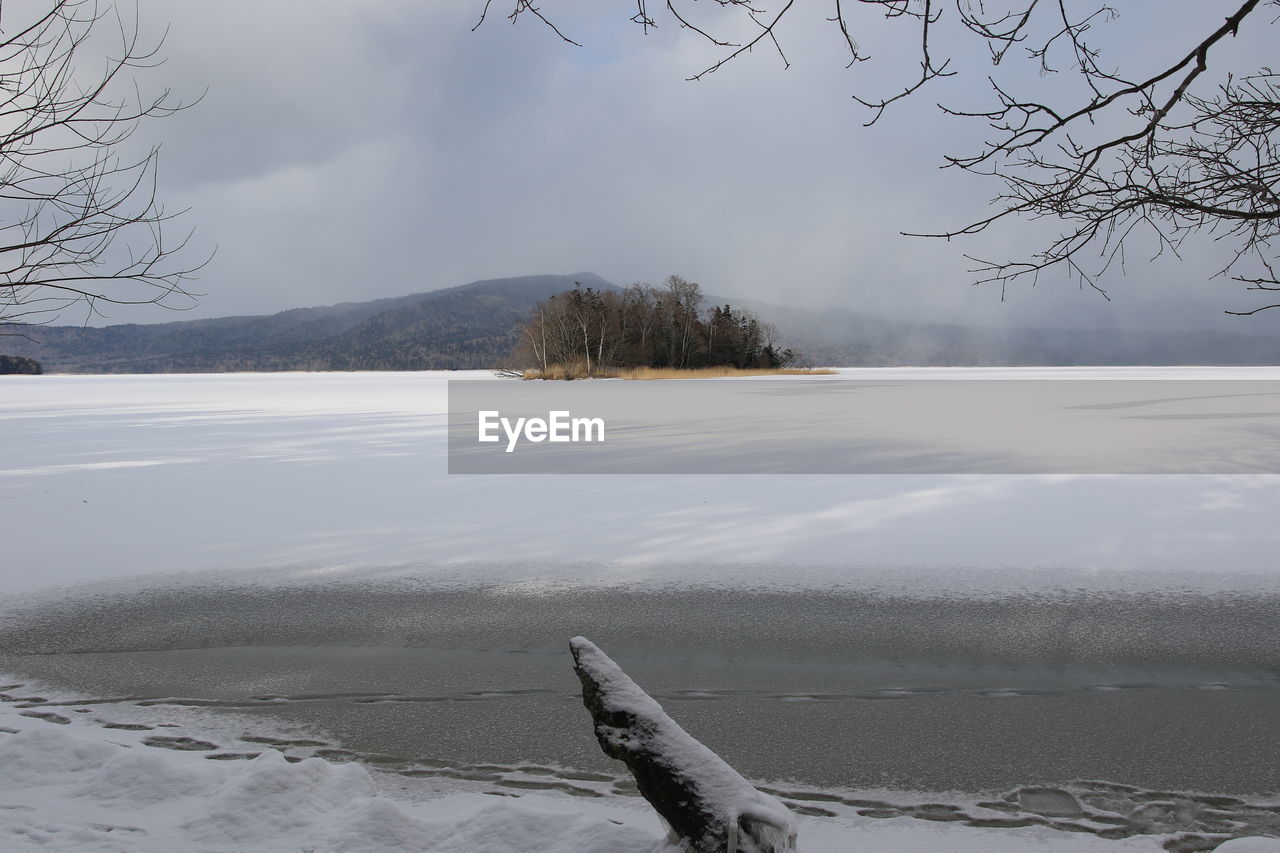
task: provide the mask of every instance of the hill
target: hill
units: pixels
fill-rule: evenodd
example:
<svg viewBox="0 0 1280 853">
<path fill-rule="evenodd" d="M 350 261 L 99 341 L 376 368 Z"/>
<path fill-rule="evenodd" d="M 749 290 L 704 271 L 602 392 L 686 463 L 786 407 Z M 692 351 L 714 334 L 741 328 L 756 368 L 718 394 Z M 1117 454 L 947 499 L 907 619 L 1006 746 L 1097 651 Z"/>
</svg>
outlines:
<svg viewBox="0 0 1280 853">
<path fill-rule="evenodd" d="M 0 352 L 37 359 L 48 372 L 93 373 L 152 373 L 309 370 L 397 370 L 481 368 L 499 365 L 512 349 L 516 328 L 539 300 L 572 287 L 575 281 L 600 288 L 613 286 L 591 272 L 568 275 L 542 275 L 490 280 L 402 297 L 286 311 L 276 314 L 150 324 L 123 324 L 97 328 L 65 326 L 0 327 L 0 334 L 21 332 L 0 342 Z"/>
<path fill-rule="evenodd" d="M 592 272 L 564 275 L 541 275 L 489 280 L 401 297 L 285 311 L 271 315 L 88 328 L 68 326 L 0 327 L 0 332 L 21 332 L 34 340 L 14 335 L 0 341 L 0 353 L 36 359 L 47 372 L 110 373 L 218 372 L 235 371 L 472 369 L 502 366 L 516 341 L 516 330 L 538 301 L 572 287 L 575 281 L 604 290 L 616 287 Z M 1229 332 L 991 328 L 890 320 L 847 309 L 814 311 L 709 295 L 706 303 L 747 307 L 778 327 L 782 344 L 799 350 L 812 364 L 848 366 L 990 366 L 1249 364 L 1280 364 L 1280 338 Z"/>
</svg>

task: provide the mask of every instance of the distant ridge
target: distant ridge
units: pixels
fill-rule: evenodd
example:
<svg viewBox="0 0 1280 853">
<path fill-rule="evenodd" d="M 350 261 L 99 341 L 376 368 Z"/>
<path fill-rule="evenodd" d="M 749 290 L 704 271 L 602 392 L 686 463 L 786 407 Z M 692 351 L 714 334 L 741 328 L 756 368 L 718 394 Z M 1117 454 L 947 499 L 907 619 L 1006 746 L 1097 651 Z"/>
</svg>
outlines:
<svg viewBox="0 0 1280 853">
<path fill-rule="evenodd" d="M 514 345 L 516 329 L 539 300 L 573 287 L 575 281 L 602 289 L 614 286 L 592 272 L 562 275 L 540 275 L 487 280 L 408 296 L 285 311 L 275 314 L 149 324 L 126 324 L 92 328 L 74 326 L 0 327 L 0 334 L 19 332 L 33 339 L 0 337 L 0 353 L 36 358 L 48 372 L 93 373 L 160 373 L 309 370 L 396 370 L 484 368 L 501 364 Z"/>
<path fill-rule="evenodd" d="M 157 373 L 238 371 L 479 369 L 503 366 L 516 341 L 518 327 L 538 302 L 577 283 L 604 289 L 617 287 L 592 272 L 540 275 L 486 280 L 407 296 L 286 311 L 271 315 L 84 328 L 75 326 L 0 327 L 0 353 L 35 358 L 47 372 L 94 373 Z M 811 364 L 842 366 L 1049 366 L 1090 365 L 1280 365 L 1280 338 L 1220 331 L 1139 331 L 1131 330 L 1003 329 L 889 320 L 849 309 L 807 310 L 710 295 L 706 302 L 748 307 L 778 327 L 782 344 L 800 350 Z M 35 339 L 1 335 L 16 331 Z"/>
</svg>

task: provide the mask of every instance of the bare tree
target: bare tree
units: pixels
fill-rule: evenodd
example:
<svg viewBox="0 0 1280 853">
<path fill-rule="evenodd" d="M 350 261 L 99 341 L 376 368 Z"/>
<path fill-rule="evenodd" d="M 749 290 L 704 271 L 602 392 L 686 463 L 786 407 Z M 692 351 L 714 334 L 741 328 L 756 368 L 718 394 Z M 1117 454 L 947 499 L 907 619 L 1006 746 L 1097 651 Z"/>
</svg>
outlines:
<svg viewBox="0 0 1280 853">
<path fill-rule="evenodd" d="M 672 274 L 661 288 L 641 283 L 630 284 L 625 290 L 599 290 L 576 283 L 573 289 L 549 297 L 537 305 L 528 319 L 518 327 L 518 341 L 511 357 L 517 365 L 503 374 L 523 376 L 528 368 L 543 379 L 553 375 L 572 378 L 610 375 L 617 367 L 690 368 L 726 366 L 742 369 L 786 368 L 798 359 L 796 352 L 777 347 L 777 330 L 748 310 L 725 305 L 703 312 L 701 286 Z"/>
<path fill-rule="evenodd" d="M 689 358 L 695 344 L 694 334 L 703 297 L 700 285 L 695 282 L 690 282 L 678 275 L 671 275 L 666 280 L 660 303 L 666 316 L 670 343 L 669 366 L 684 368 L 689 365 Z"/>
<path fill-rule="evenodd" d="M 636 282 L 627 286 L 624 292 L 623 321 L 623 330 L 625 334 L 633 334 L 636 338 L 634 346 L 638 355 L 648 361 L 654 328 L 658 319 L 656 307 L 662 297 L 656 288 L 646 283 Z"/>
<path fill-rule="evenodd" d="M 146 97 L 131 76 L 135 71 L 156 65 L 158 44 L 143 44 L 137 17 L 97 0 L 49 0 L 42 4 L 0 4 L 0 322 L 18 323 L 49 322 L 70 306 L 82 304 L 88 316 L 99 312 L 102 304 L 175 303 L 191 296 L 185 284 L 201 264 L 183 266 L 177 257 L 192 235 L 171 233 L 175 213 L 167 211 L 157 198 L 157 146 L 141 147 L 130 142 L 143 120 L 169 115 L 181 107 L 167 90 Z"/>
<path fill-rule="evenodd" d="M 1139 232 L 1154 235 L 1158 253 L 1175 252 L 1190 234 L 1206 234 L 1232 250 L 1221 273 L 1258 291 L 1280 291 L 1277 251 L 1280 222 L 1280 80 L 1270 67 L 1257 68 L 1242 76 L 1208 70 L 1229 60 L 1230 41 L 1244 29 L 1274 26 L 1280 18 L 1280 0 L 1239 0 L 1220 4 L 1222 17 L 1168 52 L 1169 59 L 1155 67 L 1125 72 L 1104 59 L 1094 39 L 1118 13 L 1098 0 L 829 0 L 821 9 L 853 67 L 871 58 L 855 36 L 872 13 L 913 29 L 919 57 L 915 74 L 879 95 L 856 94 L 854 99 L 869 111 L 867 125 L 876 124 L 893 105 L 961 72 L 951 59 L 962 54 L 985 54 L 996 67 L 984 81 L 991 99 L 985 106 L 938 105 L 946 115 L 985 123 L 989 140 L 973 153 L 945 155 L 944 166 L 989 177 L 1002 185 L 990 215 L 956 228 L 914 235 L 949 239 L 979 233 L 1008 218 L 1053 219 L 1061 225 L 1057 236 L 1023 258 L 971 257 L 978 282 L 1008 283 L 1060 267 L 1105 295 L 1100 283 L 1107 271 L 1124 263 L 1124 249 Z M 761 45 L 773 48 L 787 65 L 781 26 L 790 15 L 811 14 L 820 5 L 777 0 L 766 8 L 760 0 L 665 0 L 662 4 L 634 0 L 631 19 L 645 31 L 667 24 L 693 32 L 708 43 L 716 58 L 688 78 L 697 80 Z M 577 43 L 529 0 L 507 1 L 511 21 L 533 15 L 566 41 Z M 1150 4 L 1132 14 L 1152 17 L 1166 13 Z M 749 39 L 730 38 L 746 22 Z M 482 24 L 494 1 L 486 0 L 480 13 Z M 1280 306 L 1260 306 L 1242 315 Z"/>
</svg>

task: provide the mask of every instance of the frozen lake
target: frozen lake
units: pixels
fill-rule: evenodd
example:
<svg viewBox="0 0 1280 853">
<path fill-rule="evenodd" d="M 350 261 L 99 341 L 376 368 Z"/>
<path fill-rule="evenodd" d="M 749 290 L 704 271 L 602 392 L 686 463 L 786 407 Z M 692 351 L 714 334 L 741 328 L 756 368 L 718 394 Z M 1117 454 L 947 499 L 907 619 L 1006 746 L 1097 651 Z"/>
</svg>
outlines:
<svg viewBox="0 0 1280 853">
<path fill-rule="evenodd" d="M 300 578 L 416 565 L 419 576 L 475 561 L 490 563 L 508 581 L 711 582 L 723 573 L 729 583 L 820 587 L 875 578 L 894 584 L 900 569 L 936 570 L 941 582 L 958 569 L 976 570 L 977 583 L 993 569 L 1005 570 L 1031 585 L 1062 580 L 1061 569 L 1083 574 L 1085 585 L 1121 583 L 1152 573 L 1188 573 L 1192 586 L 1273 584 L 1280 531 L 1273 523 L 1280 500 L 1275 476 L 1000 476 L 996 475 L 563 477 L 530 475 L 500 479 L 446 475 L 446 373 L 0 377 L 0 498 L 7 535 L 2 583 L 9 592 L 143 574 L 283 569 Z M 1079 378 L 1280 379 L 1280 368 L 1181 369 L 865 370 L 799 381 L 832 383 L 849 378 Z M 783 574 L 750 566 L 793 566 Z"/>
<path fill-rule="evenodd" d="M 608 651 L 683 724 L 750 776 L 836 790 L 883 788 L 976 792 L 1095 779 L 1143 790 L 1197 790 L 1237 795 L 1280 790 L 1275 726 L 1280 720 L 1280 574 L 1276 570 L 1280 478 L 1266 475 L 448 476 L 445 457 L 447 373 L 5 377 L 0 383 L 0 500 L 7 552 L 0 574 L 0 670 L 87 695 L 97 707 L 207 707 L 325 732 L 337 747 L 409 768 L 534 764 L 616 774 L 594 744 L 565 649 L 569 635 L 586 634 Z M 805 380 L 964 378 L 1280 379 L 1280 369 L 1030 370 L 1026 371 L 868 370 Z"/>
</svg>

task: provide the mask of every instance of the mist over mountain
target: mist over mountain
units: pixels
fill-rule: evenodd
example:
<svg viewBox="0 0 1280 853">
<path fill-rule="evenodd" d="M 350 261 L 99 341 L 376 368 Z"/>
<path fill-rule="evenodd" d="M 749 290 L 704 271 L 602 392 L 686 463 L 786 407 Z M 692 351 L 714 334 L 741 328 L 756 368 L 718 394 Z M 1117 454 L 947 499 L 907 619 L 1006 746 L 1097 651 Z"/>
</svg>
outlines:
<svg viewBox="0 0 1280 853">
<path fill-rule="evenodd" d="M 592 272 L 488 280 L 401 297 L 285 311 L 272 315 L 95 327 L 63 326 L 0 326 L 0 353 L 37 359 L 48 373 L 171 373 L 180 372 L 471 369 L 504 366 L 517 339 L 517 328 L 538 302 L 579 282 L 602 290 L 616 287 Z M 1253 364 L 1280 364 L 1280 338 L 1222 331 L 1184 331 L 991 328 L 891 320 L 847 309 L 815 311 L 710 295 L 706 303 L 749 308 L 778 328 L 782 345 L 799 350 L 809 364 L 841 366 L 993 366 Z"/>
<path fill-rule="evenodd" d="M 1019 366 L 1178 365 L 1280 365 L 1280 337 L 1211 330 L 1140 330 L 985 327 L 892 320 L 856 311 L 837 309 L 820 312 L 743 302 L 776 325 L 784 345 L 797 347 L 811 364 L 841 366 Z"/>
</svg>

